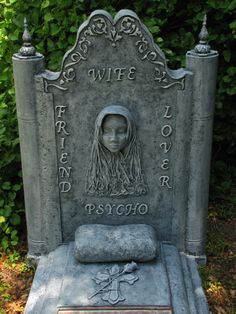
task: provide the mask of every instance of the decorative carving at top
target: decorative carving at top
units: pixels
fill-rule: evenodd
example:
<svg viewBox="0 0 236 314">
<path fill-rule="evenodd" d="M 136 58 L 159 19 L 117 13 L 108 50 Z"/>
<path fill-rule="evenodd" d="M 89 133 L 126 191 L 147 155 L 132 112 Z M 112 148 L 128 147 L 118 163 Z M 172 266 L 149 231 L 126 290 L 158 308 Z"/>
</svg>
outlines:
<svg viewBox="0 0 236 314">
<path fill-rule="evenodd" d="M 32 40 L 30 33 L 28 29 L 28 25 L 26 17 L 24 19 L 24 30 L 22 38 L 23 42 L 23 44 L 19 51 L 20 55 L 25 57 L 29 57 L 34 56 L 36 55 L 36 51 L 34 47 L 33 47 L 31 43 L 31 38 Z"/>
<path fill-rule="evenodd" d="M 202 54 L 206 54 L 210 53 L 211 47 L 210 49 L 210 45 L 208 45 L 208 38 L 209 36 L 206 25 L 207 23 L 207 15 L 205 15 L 203 21 L 201 30 L 199 34 L 199 44 L 196 45 L 194 49 L 196 53 Z"/>
<path fill-rule="evenodd" d="M 121 10 L 114 19 L 105 11 L 99 10 L 94 12 L 84 24 L 79 29 L 76 42 L 73 48 L 66 53 L 63 60 L 62 69 L 57 78 L 45 78 L 45 92 L 51 87 L 54 87 L 60 90 L 64 91 L 68 90 L 68 87 L 71 82 L 75 81 L 76 77 L 75 65 L 79 65 L 87 60 L 89 48 L 93 46 L 94 42 L 97 37 L 105 37 L 110 43 L 112 47 L 116 48 L 123 39 L 128 36 L 135 39 L 135 46 L 139 56 L 142 61 L 152 63 L 154 66 L 154 79 L 161 88 L 168 88 L 176 84 L 181 85 L 182 90 L 184 87 L 184 79 L 185 73 L 182 71 L 170 71 L 167 66 L 165 56 L 159 47 L 154 44 L 152 36 L 146 28 L 140 21 L 136 14 L 129 10 Z"/>
</svg>

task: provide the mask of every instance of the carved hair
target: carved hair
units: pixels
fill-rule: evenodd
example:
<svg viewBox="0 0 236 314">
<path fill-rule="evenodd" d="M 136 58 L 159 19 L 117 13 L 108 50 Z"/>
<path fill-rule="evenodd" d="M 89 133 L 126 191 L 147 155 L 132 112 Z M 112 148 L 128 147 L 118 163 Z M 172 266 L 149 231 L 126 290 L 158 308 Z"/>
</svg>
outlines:
<svg viewBox="0 0 236 314">
<path fill-rule="evenodd" d="M 133 118 L 129 110 L 122 106 L 112 105 L 104 108 L 99 114 L 95 122 L 94 142 L 93 143 L 89 168 L 87 176 L 86 189 L 86 194 L 101 196 L 113 196 L 136 195 L 141 195 L 147 193 L 147 187 L 144 181 L 140 160 L 139 147 L 136 136 L 136 130 Z M 127 142 L 123 150 L 116 153 L 111 152 L 102 144 L 102 129 L 104 120 L 107 115 L 118 115 L 124 117 L 127 123 Z"/>
</svg>

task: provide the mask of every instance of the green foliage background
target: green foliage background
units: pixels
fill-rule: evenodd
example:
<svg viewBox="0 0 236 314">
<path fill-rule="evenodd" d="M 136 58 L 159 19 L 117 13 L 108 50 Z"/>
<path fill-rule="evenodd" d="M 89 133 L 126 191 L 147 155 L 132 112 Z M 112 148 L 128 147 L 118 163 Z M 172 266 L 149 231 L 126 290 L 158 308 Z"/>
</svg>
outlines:
<svg viewBox="0 0 236 314">
<path fill-rule="evenodd" d="M 49 70 L 59 70 L 63 55 L 74 43 L 76 36 L 77 29 L 94 9 L 104 9 L 114 14 L 121 9 L 127 8 L 135 11 L 152 33 L 155 41 L 164 51 L 169 62 L 169 67 L 176 68 L 185 66 L 185 53 L 194 47 L 197 42 L 204 14 L 207 13 L 208 19 L 208 30 L 210 34 L 210 43 L 214 49 L 219 51 L 220 56 L 219 61 L 218 83 L 216 101 L 216 112 L 215 117 L 211 193 L 211 199 L 226 198 L 231 202 L 236 203 L 236 196 L 232 195 L 233 181 L 236 175 L 235 157 L 236 153 L 236 110 L 232 99 L 236 93 L 235 79 L 236 75 L 236 54 L 233 50 L 236 37 L 236 0 L 208 0 L 204 1 L 198 0 L 189 1 L 175 0 L 136 0 L 128 2 L 123 0 L 90 0 L 45 0 L 41 1 L 23 0 L 0 0 L 0 237 L 2 246 L 6 249 L 10 246 L 17 244 L 19 226 L 25 225 L 21 223 L 24 211 L 19 146 L 11 58 L 13 54 L 18 51 L 21 45 L 22 28 L 24 15 L 28 18 L 37 51 L 44 54 Z"/>
</svg>

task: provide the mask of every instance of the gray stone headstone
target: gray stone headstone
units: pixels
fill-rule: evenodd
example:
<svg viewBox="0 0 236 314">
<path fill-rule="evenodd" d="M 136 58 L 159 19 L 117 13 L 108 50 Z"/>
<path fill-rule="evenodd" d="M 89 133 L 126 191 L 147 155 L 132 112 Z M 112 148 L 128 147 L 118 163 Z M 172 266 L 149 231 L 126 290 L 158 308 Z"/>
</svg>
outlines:
<svg viewBox="0 0 236 314">
<path fill-rule="evenodd" d="M 21 52 L 13 56 L 21 146 L 29 245 L 29 254 L 36 255 L 53 250 L 58 244 L 73 240 L 76 227 L 85 224 L 107 224 L 112 225 L 135 224 L 147 224 L 153 226 L 156 231 L 158 240 L 172 243 L 182 250 L 199 256 L 204 254 L 205 224 L 207 209 L 210 154 L 217 53 L 213 51 L 198 51 L 203 45 L 195 51 L 187 52 L 187 69 L 171 70 L 167 67 L 165 56 L 158 46 L 154 44 L 152 36 L 136 15 L 128 10 L 121 10 L 114 19 L 106 12 L 98 10 L 92 13 L 88 20 L 79 29 L 74 47 L 65 54 L 60 72 L 55 73 L 44 70 L 42 55 L 36 54 L 26 39 Z M 113 148 L 106 146 L 103 136 L 103 128 L 112 118 L 112 126 L 119 118 L 124 124 L 124 140 L 121 146 L 113 143 Z"/>
<path fill-rule="evenodd" d="M 57 151 L 57 161 L 54 165 L 54 172 L 58 174 L 52 177 L 53 181 L 47 183 L 59 188 L 60 198 L 60 209 L 63 241 L 73 240 L 74 232 L 78 226 L 87 223 L 98 223 L 114 225 L 141 223 L 152 225 L 156 230 L 159 239 L 172 242 L 172 236 L 180 243 L 184 236 L 184 227 L 186 220 L 184 209 L 187 205 L 187 159 L 190 139 L 186 134 L 191 122 L 191 107 L 188 102 L 192 97 L 192 76 L 190 72 L 182 70 L 172 72 L 168 70 L 163 53 L 155 46 L 149 33 L 142 25 L 136 15 L 128 11 L 121 11 L 113 22 L 110 16 L 99 10 L 91 15 L 89 22 L 80 27 L 78 40 L 72 50 L 67 53 L 63 61 L 63 70 L 56 80 L 51 76 L 40 75 L 37 80 L 38 91 L 42 89 L 36 105 L 40 109 L 45 101 L 54 120 L 49 129 L 43 120 L 39 130 L 44 145 L 45 130 L 53 136 L 56 132 L 55 143 Z M 122 156 L 116 156 L 108 151 L 101 142 L 98 135 L 101 130 L 103 121 L 108 114 L 122 115 L 131 126 L 130 140 Z M 176 230 L 176 216 L 181 216 L 182 229 Z M 136 181 L 131 183 L 121 182 L 110 182 L 113 175 L 121 181 Z M 108 187 L 109 192 L 100 187 L 108 182 L 115 188 Z M 127 169 L 123 176 L 122 159 Z M 47 100 L 51 97 L 51 105 Z M 94 173 L 97 178 L 93 178 Z"/>
<path fill-rule="evenodd" d="M 113 18 L 105 11 L 99 10 L 92 13 L 87 21 L 79 28 L 75 44 L 64 56 L 61 71 L 56 73 L 45 70 L 43 56 L 34 50 L 25 20 L 22 48 L 13 58 L 25 198 L 29 251 L 28 256 L 36 260 L 41 256 L 25 312 L 27 314 L 123 313 L 168 314 L 209 314 L 198 273 L 195 258 L 204 258 L 210 162 L 215 87 L 218 53 L 209 47 L 205 18 L 201 30 L 199 44 L 186 54 L 186 69 L 170 70 L 163 52 L 154 42 L 150 33 L 133 11 L 122 10 Z"/>
</svg>

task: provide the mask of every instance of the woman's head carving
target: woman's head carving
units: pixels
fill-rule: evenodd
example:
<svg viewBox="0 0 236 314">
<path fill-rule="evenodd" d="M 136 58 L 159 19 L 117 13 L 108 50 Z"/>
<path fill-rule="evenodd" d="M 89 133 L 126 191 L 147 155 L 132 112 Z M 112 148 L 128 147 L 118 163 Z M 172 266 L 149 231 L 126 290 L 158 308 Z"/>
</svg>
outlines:
<svg viewBox="0 0 236 314">
<path fill-rule="evenodd" d="M 90 164 L 88 174 L 86 186 L 86 192 L 91 195 L 110 196 L 135 195 L 145 194 L 147 189 L 144 180 L 141 167 L 138 144 L 136 138 L 136 130 L 133 118 L 129 110 L 125 107 L 118 105 L 110 105 L 112 106 L 105 107 L 98 115 L 95 122 L 94 140 L 92 148 Z"/>
<path fill-rule="evenodd" d="M 119 115 L 115 115 L 113 114 L 111 115 L 107 115 L 104 119 L 102 124 L 102 128 L 101 133 L 102 131 L 101 140 L 102 144 L 112 153 L 116 153 L 122 150 L 126 146 L 127 142 L 127 124 L 126 120 L 123 116 Z"/>
</svg>

